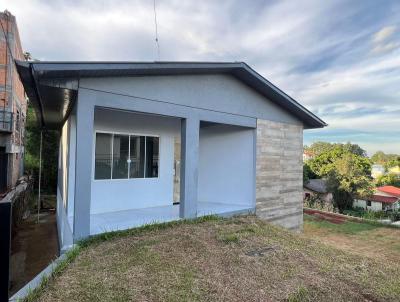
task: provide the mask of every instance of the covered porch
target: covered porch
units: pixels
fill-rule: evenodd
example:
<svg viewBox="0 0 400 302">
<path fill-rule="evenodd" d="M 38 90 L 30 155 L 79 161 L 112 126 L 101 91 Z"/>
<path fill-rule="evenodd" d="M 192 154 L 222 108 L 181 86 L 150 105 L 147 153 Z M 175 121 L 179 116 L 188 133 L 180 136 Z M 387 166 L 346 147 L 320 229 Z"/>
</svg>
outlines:
<svg viewBox="0 0 400 302">
<path fill-rule="evenodd" d="M 200 217 L 207 215 L 221 215 L 226 216 L 254 212 L 255 206 L 255 130 L 251 127 L 197 120 L 193 121 L 176 117 L 94 105 L 91 135 L 86 139 L 79 138 L 79 100 L 76 108 L 70 115 L 63 128 L 60 151 L 60 199 L 66 199 L 65 206 L 72 237 L 75 237 L 82 228 L 79 223 L 86 224 L 90 235 L 142 226 L 148 224 Z M 79 162 L 79 153 L 81 146 L 85 145 L 86 159 L 83 164 L 90 163 L 90 173 L 86 172 L 85 181 L 90 180 L 89 186 L 80 189 L 86 191 L 90 189 L 89 217 L 82 221 L 83 211 L 77 208 L 83 206 L 79 201 L 77 193 L 81 182 L 76 181 L 84 174 L 78 170 L 83 167 Z"/>
<path fill-rule="evenodd" d="M 185 177 L 187 170 L 188 156 L 193 156 L 194 152 L 187 152 L 185 123 L 180 119 L 173 117 L 104 108 L 94 108 L 94 150 L 91 189 L 90 218 L 90 235 L 136 227 L 143 225 L 211 215 L 230 215 L 254 212 L 254 154 L 253 129 L 245 127 L 199 121 L 197 131 L 194 135 L 190 134 L 189 140 L 197 137 L 198 150 L 195 158 L 197 167 L 194 182 L 190 184 Z M 188 193 L 196 195 L 188 199 Z"/>
</svg>

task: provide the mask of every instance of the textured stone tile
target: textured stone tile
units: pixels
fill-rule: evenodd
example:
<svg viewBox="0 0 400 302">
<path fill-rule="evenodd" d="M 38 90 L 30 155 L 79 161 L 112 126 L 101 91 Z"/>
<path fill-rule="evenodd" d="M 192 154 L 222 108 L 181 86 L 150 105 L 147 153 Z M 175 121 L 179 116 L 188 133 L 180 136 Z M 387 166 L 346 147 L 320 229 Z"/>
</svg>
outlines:
<svg viewBox="0 0 400 302">
<path fill-rule="evenodd" d="M 262 120 L 257 120 L 257 127 L 256 192 L 256 214 L 260 217 L 267 220 L 290 229 L 299 230 L 302 228 L 302 176 L 303 178 L 302 170 L 303 130 L 302 126 L 293 125 Z"/>
</svg>

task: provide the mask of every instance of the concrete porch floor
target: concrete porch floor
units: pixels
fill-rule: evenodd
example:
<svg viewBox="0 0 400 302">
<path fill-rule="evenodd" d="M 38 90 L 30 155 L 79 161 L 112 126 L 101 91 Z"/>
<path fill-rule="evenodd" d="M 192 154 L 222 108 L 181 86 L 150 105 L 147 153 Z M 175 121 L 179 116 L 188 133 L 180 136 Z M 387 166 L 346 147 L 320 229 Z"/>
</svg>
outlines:
<svg viewBox="0 0 400 302">
<path fill-rule="evenodd" d="M 93 235 L 101 233 L 137 227 L 147 224 L 155 223 L 168 222 L 180 219 L 179 214 L 179 205 L 170 205 L 172 206 L 154 207 L 141 209 L 137 209 L 97 214 L 92 214 L 91 217 L 90 234 Z M 198 202 L 198 217 L 215 214 L 225 216 L 229 216 L 237 214 L 249 213 L 254 211 L 254 209 L 243 205 L 233 205 L 218 203 L 208 203 Z"/>
</svg>

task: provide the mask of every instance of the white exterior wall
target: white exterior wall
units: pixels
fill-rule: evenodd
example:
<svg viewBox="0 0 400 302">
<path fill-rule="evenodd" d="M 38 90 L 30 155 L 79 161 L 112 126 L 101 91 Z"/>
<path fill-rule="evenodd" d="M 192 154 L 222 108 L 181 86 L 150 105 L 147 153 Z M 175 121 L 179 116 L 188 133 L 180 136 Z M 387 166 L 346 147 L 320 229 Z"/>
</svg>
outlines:
<svg viewBox="0 0 400 302">
<path fill-rule="evenodd" d="M 67 213 L 70 223 L 72 231 L 73 229 L 74 203 L 75 191 L 75 176 L 76 154 L 76 115 L 71 115 L 68 121 L 69 121 L 70 130 L 69 133 L 69 164 L 68 191 Z"/>
<path fill-rule="evenodd" d="M 159 136 L 160 140 L 159 169 L 159 178 L 153 178 L 112 179 L 104 180 L 94 180 L 94 160 L 95 156 L 93 153 L 93 161 L 91 195 L 91 214 L 152 207 L 171 205 L 173 204 L 173 174 L 174 152 L 174 136 L 180 135 L 180 120 L 178 119 L 164 117 L 130 113 L 121 111 L 101 109 L 96 109 L 94 131 L 129 134 L 135 134 Z M 95 145 L 95 134 L 93 143 Z"/>
<path fill-rule="evenodd" d="M 371 206 L 367 206 L 367 209 L 373 211 L 382 211 L 382 203 L 378 202 L 371 202 Z"/>
<path fill-rule="evenodd" d="M 254 156 L 254 130 L 221 125 L 200 128 L 199 159 L 198 192 L 198 202 L 213 202 L 231 204 L 244 205 L 249 207 L 255 207 Z"/>
<path fill-rule="evenodd" d="M 270 101 L 259 93 L 231 75 L 226 74 L 207 74 L 203 75 L 183 75 L 124 77 L 102 78 L 84 78 L 80 80 L 80 89 L 86 88 L 129 96 L 135 96 L 172 104 L 187 106 L 238 115 L 242 115 L 257 118 L 298 125 L 302 125 L 302 122 L 292 115 L 276 104 Z M 109 94 L 110 97 L 115 98 L 115 95 Z M 158 106 L 155 102 L 154 106 Z"/>
<path fill-rule="evenodd" d="M 354 199 L 353 203 L 353 207 L 357 207 L 361 208 L 366 209 L 367 206 L 365 205 L 367 204 L 365 200 Z"/>
<path fill-rule="evenodd" d="M 375 211 L 382 211 L 382 203 L 378 202 L 371 202 L 371 206 L 367 206 L 367 201 L 363 200 L 359 200 L 355 199 L 353 203 L 353 206 L 356 207 L 360 207 L 366 210 Z"/>
<path fill-rule="evenodd" d="M 61 132 L 59 152 L 58 171 L 57 203 L 57 219 L 59 243 L 61 251 L 65 250 L 73 244 L 73 218 L 68 219 L 69 215 L 73 216 L 73 202 L 74 190 L 72 185 L 74 182 L 74 168 L 70 169 L 71 166 L 75 167 L 74 159 L 71 160 L 71 156 L 76 152 L 74 147 L 76 140 L 71 139 L 71 134 L 75 128 L 75 120 L 73 115 L 71 115 L 64 125 Z"/>
</svg>

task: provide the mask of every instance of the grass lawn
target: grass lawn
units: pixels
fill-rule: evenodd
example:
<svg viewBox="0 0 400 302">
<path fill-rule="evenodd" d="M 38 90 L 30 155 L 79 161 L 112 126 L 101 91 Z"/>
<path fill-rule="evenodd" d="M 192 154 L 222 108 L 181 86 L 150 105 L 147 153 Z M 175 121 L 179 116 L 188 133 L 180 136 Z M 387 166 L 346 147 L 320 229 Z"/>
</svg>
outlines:
<svg viewBox="0 0 400 302">
<path fill-rule="evenodd" d="M 387 261 L 400 263 L 400 228 L 387 227 L 377 224 L 360 223 L 348 221 L 342 224 L 336 224 L 323 220 L 317 219 L 312 216 L 304 215 L 304 232 L 308 237 L 315 238 L 329 245 L 361 256 L 365 256 L 375 258 L 383 258 Z"/>
<path fill-rule="evenodd" d="M 325 228 L 308 218 L 306 224 L 306 234 L 296 234 L 270 225 L 252 216 L 228 219 L 210 218 L 191 223 L 185 222 L 171 223 L 160 226 L 152 226 L 112 235 L 105 235 L 92 239 L 72 254 L 70 263 L 59 269 L 55 276 L 38 292 L 30 296 L 31 300 L 48 301 L 400 301 L 400 261 L 388 261 L 381 257 L 364 257 L 341 249 L 337 249 L 309 238 L 309 231 L 323 232 Z M 345 231 L 343 236 L 357 236 L 364 231 L 349 234 Z"/>
</svg>

